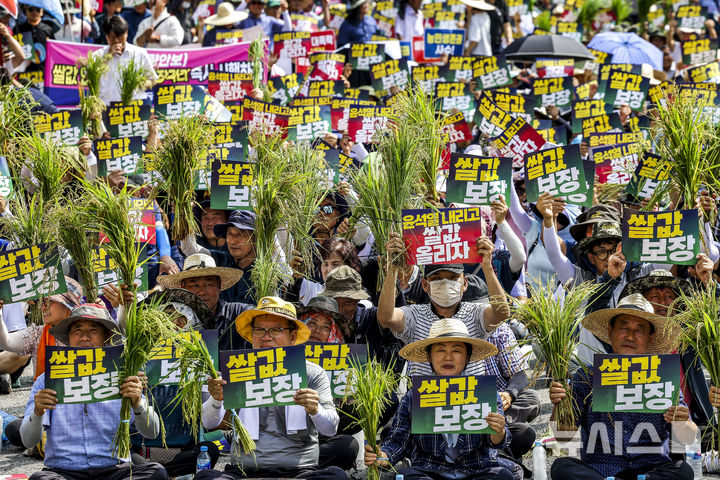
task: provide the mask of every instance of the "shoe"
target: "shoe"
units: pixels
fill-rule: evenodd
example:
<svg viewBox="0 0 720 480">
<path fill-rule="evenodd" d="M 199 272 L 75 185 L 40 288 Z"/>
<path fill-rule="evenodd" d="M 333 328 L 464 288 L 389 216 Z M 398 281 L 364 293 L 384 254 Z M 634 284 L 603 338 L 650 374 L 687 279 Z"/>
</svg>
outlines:
<svg viewBox="0 0 720 480">
<path fill-rule="evenodd" d="M 720 453 L 717 451 L 710 451 L 702 454 L 702 464 L 703 470 L 707 473 L 716 473 L 720 472 Z"/>
<path fill-rule="evenodd" d="M 9 374 L 0 374 L 0 394 L 7 394 L 11 393 L 12 389 L 12 385 L 11 381 L 10 376 Z"/>
</svg>

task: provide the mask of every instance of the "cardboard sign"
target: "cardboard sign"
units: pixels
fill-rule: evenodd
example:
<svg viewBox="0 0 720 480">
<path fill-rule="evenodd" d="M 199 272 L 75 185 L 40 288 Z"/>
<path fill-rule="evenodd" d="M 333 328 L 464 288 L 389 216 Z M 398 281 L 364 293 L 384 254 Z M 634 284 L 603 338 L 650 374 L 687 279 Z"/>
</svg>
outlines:
<svg viewBox="0 0 720 480">
<path fill-rule="evenodd" d="M 450 30 L 446 30 L 431 28 L 424 30 L 424 54 L 425 58 L 438 58 L 444 55 L 462 55 L 465 36 L 465 29 Z"/>
<path fill-rule="evenodd" d="M 198 114 L 202 111 L 205 93 L 200 87 L 189 85 L 162 85 L 153 87 L 155 114 L 161 119 L 176 119 L 186 116 Z"/>
<path fill-rule="evenodd" d="M 583 135 L 583 139 L 590 137 L 594 134 L 607 132 L 615 130 L 619 131 L 622 130 L 622 124 L 618 113 L 614 112 L 609 114 L 603 114 L 584 118 L 572 119 L 572 125 L 573 133 L 580 133 Z"/>
<path fill-rule="evenodd" d="M 484 157 L 473 155 L 452 153 L 450 163 L 449 173 L 447 181 L 446 203 L 460 203 L 472 205 L 488 205 L 502 196 L 508 206 L 510 201 L 510 183 L 512 179 L 512 158 Z"/>
<path fill-rule="evenodd" d="M 509 128 L 510 124 L 515 120 L 510 114 L 497 106 L 486 92 L 483 92 L 480 97 L 477 103 L 477 112 L 475 118 L 475 123 L 481 132 L 491 137 L 495 137 L 500 135 Z"/>
<path fill-rule="evenodd" d="M 64 274 L 60 263 L 61 259 L 56 245 L 48 243 L 25 248 L 9 250 L 0 253 L 0 298 L 5 304 L 36 299 L 49 296 L 67 291 Z"/>
<path fill-rule="evenodd" d="M 473 77 L 477 82 L 479 88 L 485 90 L 504 87 L 512 84 L 513 81 L 510 75 L 509 67 L 506 63 L 504 56 L 493 56 L 489 57 L 476 57 L 473 66 Z"/>
<path fill-rule="evenodd" d="M 148 384 L 153 386 L 158 385 L 171 385 L 178 384 L 181 380 L 178 368 L 178 363 L 182 353 L 182 348 L 178 342 L 174 339 L 167 339 L 151 351 L 149 359 L 144 367 L 144 371 L 148 379 Z M 189 341 L 191 335 L 202 339 L 206 346 L 216 369 L 218 368 L 218 329 L 207 329 L 196 331 L 187 331 L 179 333 L 179 335 Z"/>
<path fill-rule="evenodd" d="M 616 108 L 619 108 L 624 105 L 628 105 L 632 110 L 639 111 L 644 109 L 646 96 L 649 88 L 650 79 L 641 75 L 621 71 L 613 70 L 610 74 L 609 79 L 600 82 L 598 90 L 605 93 L 603 98 L 606 103 Z"/>
<path fill-rule="evenodd" d="M 650 200 L 662 182 L 667 181 L 672 167 L 672 163 L 667 161 L 663 161 L 660 156 L 645 152 L 640 160 L 630 181 L 625 191 L 630 195 L 634 196 L 642 200 Z"/>
<path fill-rule="evenodd" d="M 142 137 L 137 136 L 133 137 L 115 138 L 105 139 L 101 138 L 94 141 L 94 146 L 98 164 L 98 177 L 104 177 L 114 170 L 121 170 L 124 175 L 134 174 L 140 170 L 139 165 L 143 156 L 142 144 L 143 145 Z"/>
<path fill-rule="evenodd" d="M 292 141 L 311 141 L 318 137 L 330 132 L 332 128 L 331 110 L 330 106 L 324 106 L 316 105 L 314 106 L 293 107 L 289 121 L 288 133 L 287 138 Z"/>
<path fill-rule="evenodd" d="M 485 419 L 490 412 L 497 412 L 497 389 L 495 376 L 413 376 L 411 433 L 416 434 L 460 433 L 467 434 L 495 434 Z"/>
<path fill-rule="evenodd" d="M 144 139 L 148 137 L 149 131 L 148 121 L 151 115 L 151 111 L 152 105 L 148 102 L 136 101 L 129 105 L 124 105 L 118 102 L 111 102 L 104 113 L 104 122 L 106 127 L 112 138 L 140 136 Z"/>
<path fill-rule="evenodd" d="M 273 100 L 284 106 L 289 104 L 290 102 L 296 95 L 304 81 L 303 75 L 298 73 L 294 73 L 280 77 L 274 77 L 270 78 L 267 84 L 267 88 Z"/>
<path fill-rule="evenodd" d="M 369 71 L 372 65 L 382 63 L 385 59 L 385 45 L 380 43 L 352 43 L 350 46 L 349 60 L 350 64 L 354 70 L 363 71 Z"/>
<path fill-rule="evenodd" d="M 446 116 L 443 121 L 442 132 L 447 138 L 447 143 L 455 143 L 467 141 L 472 139 L 472 134 L 463 112 L 457 112 L 457 113 Z"/>
<path fill-rule="evenodd" d="M 456 110 L 463 112 L 468 120 L 472 121 L 473 116 L 475 109 L 475 98 L 470 89 L 468 84 L 460 82 L 445 82 L 436 84 L 435 91 L 435 96 L 439 101 L 439 110 L 445 112 Z"/>
<path fill-rule="evenodd" d="M 212 192 L 210 209 L 223 210 L 252 210 L 250 203 L 250 189 L 253 183 L 252 164 L 243 162 L 221 162 L 219 159 L 212 162 L 211 184 L 210 188 Z"/>
<path fill-rule="evenodd" d="M 532 122 L 534 115 L 534 99 L 528 96 L 497 91 L 492 91 L 491 94 L 493 101 L 498 107 L 516 118 L 521 117 L 528 122 Z"/>
<path fill-rule="evenodd" d="M 313 148 L 321 153 L 328 167 L 328 179 L 334 184 L 344 181 L 349 181 L 352 171 L 357 168 L 351 156 L 346 155 L 323 140 L 319 139 L 314 143 Z"/>
<path fill-rule="evenodd" d="M 425 265 L 451 263 L 478 263 L 483 260 L 477 252 L 476 239 L 483 235 L 483 221 L 479 207 L 473 208 L 451 208 L 434 210 L 428 209 L 420 209 L 402 210 L 403 226 L 403 239 L 408 248 L 408 265 Z"/>
<path fill-rule="evenodd" d="M 561 78 L 537 78 L 532 81 L 532 93 L 535 97 L 535 107 L 555 106 L 562 110 L 570 110 L 572 106 L 574 88 L 572 83 L 573 81 L 572 77 L 565 77 Z"/>
<path fill-rule="evenodd" d="M 309 79 L 316 80 L 341 80 L 345 63 L 345 55 L 329 52 L 319 52 L 310 54 L 309 59 L 310 64 L 312 67 Z"/>
<path fill-rule="evenodd" d="M 684 28 L 700 30 L 704 29 L 705 22 L 708 18 L 708 11 L 707 7 L 704 7 L 699 4 L 693 5 L 684 5 L 679 7 L 676 14 L 677 28 Z"/>
<path fill-rule="evenodd" d="M 718 39 L 701 38 L 703 39 L 690 40 L 681 43 L 682 55 L 682 63 L 686 65 L 698 65 L 710 62 L 716 62 L 718 50 L 720 44 Z"/>
<path fill-rule="evenodd" d="M 648 413 L 663 413 L 670 407 L 677 404 L 680 392 L 680 355 L 643 355 L 595 354 L 593 362 L 593 391 L 592 408 L 594 412 L 625 412 Z"/>
<path fill-rule="evenodd" d="M 232 101 L 240 101 L 253 90 L 253 77 L 252 72 L 235 73 L 221 72 L 210 70 L 208 78 L 208 93 L 221 102 Z"/>
<path fill-rule="evenodd" d="M 593 99 L 591 100 L 579 100 L 574 103 L 572 115 L 573 121 L 576 119 L 584 119 L 597 116 L 608 115 L 612 112 L 612 106 L 607 104 L 603 99 Z M 579 131 L 573 133 L 580 133 L 581 129 L 577 130 Z M 572 125 L 576 125 L 574 121 Z"/>
<path fill-rule="evenodd" d="M 701 65 L 687 69 L 686 72 L 689 78 L 693 82 L 707 82 L 720 83 L 720 64 L 716 61 L 712 61 L 704 65 Z"/>
<path fill-rule="evenodd" d="M 345 87 L 343 80 L 316 80 L 314 81 L 306 81 L 297 93 L 297 96 L 318 98 L 321 97 L 331 97 L 335 96 L 342 97 Z"/>
<path fill-rule="evenodd" d="M 555 196 L 563 199 L 567 202 L 578 205 L 586 205 L 592 201 L 592 191 L 588 192 L 580 151 L 579 145 L 574 144 L 531 153 L 525 156 L 525 177 L 526 193 L 528 202 L 536 202 L 541 192 L 548 192 Z"/>
<path fill-rule="evenodd" d="M 429 95 L 434 94 L 435 88 L 437 84 L 447 81 L 442 75 L 441 71 L 442 67 L 438 65 L 429 64 L 431 65 L 420 65 L 416 66 L 412 69 L 411 76 L 412 80 L 417 83 L 423 92 Z"/>
<path fill-rule="evenodd" d="M 36 132 L 46 139 L 50 139 L 67 146 L 76 146 L 83 135 L 83 124 L 82 113 L 79 108 L 74 110 L 62 110 L 53 114 L 41 113 L 33 115 L 33 119 Z"/>
<path fill-rule="evenodd" d="M 544 138 L 538 134 L 536 130 L 522 118 L 516 118 L 510 123 L 505 131 L 498 136 L 491 139 L 492 144 L 497 148 L 502 156 L 513 158 L 513 168 L 521 168 L 524 163 L 526 155 L 531 152 L 535 152 L 541 149 L 546 142 Z"/>
<path fill-rule="evenodd" d="M 638 156 L 641 150 L 641 145 L 638 143 L 623 144 L 594 147 L 591 151 L 592 158 L 595 164 L 595 173 L 598 184 L 619 184 L 624 185 L 628 183 L 638 163 Z"/>
<path fill-rule="evenodd" d="M 230 409 L 256 407 L 294 405 L 293 398 L 298 389 L 307 388 L 308 380 L 305 359 L 305 345 L 253 350 L 220 351 L 220 366 L 222 378 L 228 382 L 223 389 L 225 407 Z"/>
<path fill-rule="evenodd" d="M 100 402 L 121 398 L 119 390 L 120 381 L 119 374 L 123 364 L 122 355 L 124 346 L 114 346 L 99 348 L 80 348 L 53 346 L 47 346 L 45 360 L 45 388 L 54 390 L 59 404 L 83 404 Z"/>
<path fill-rule="evenodd" d="M 333 398 L 341 398 L 345 397 L 347 388 L 347 376 L 350 365 L 349 361 L 352 357 L 354 363 L 361 365 L 367 363 L 367 345 L 349 344 L 316 343 L 312 342 L 305 344 L 305 354 L 306 360 L 321 366 L 327 374 L 330 384 Z"/>
<path fill-rule="evenodd" d="M 440 74 L 447 82 L 468 82 L 473 79 L 473 71 L 476 57 L 468 56 L 459 56 L 453 55 L 448 57 L 448 63 L 440 68 Z"/>
<path fill-rule="evenodd" d="M 659 263 L 665 263 L 687 265 L 694 265 L 700 249 L 700 238 L 698 214 L 697 210 L 672 210 L 659 212 L 624 211 L 622 229 L 622 251 L 628 262 Z"/>
</svg>

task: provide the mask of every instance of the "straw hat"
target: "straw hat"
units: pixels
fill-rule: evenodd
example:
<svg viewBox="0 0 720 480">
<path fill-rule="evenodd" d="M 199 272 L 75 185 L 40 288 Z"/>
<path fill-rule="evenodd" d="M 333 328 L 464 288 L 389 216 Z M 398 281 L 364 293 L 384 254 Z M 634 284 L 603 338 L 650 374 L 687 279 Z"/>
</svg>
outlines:
<svg viewBox="0 0 720 480">
<path fill-rule="evenodd" d="M 495 346 L 486 341 L 471 337 L 466 326 L 463 321 L 455 318 L 447 318 L 433 322 L 430 328 L 427 339 L 413 342 L 403 347 L 399 352 L 400 356 L 409 361 L 420 362 L 428 362 L 427 348 L 432 344 L 448 342 L 463 342 L 471 345 L 472 351 L 469 361 L 476 362 L 491 356 L 497 355 L 498 351 Z"/>
<path fill-rule="evenodd" d="M 643 294 L 653 287 L 657 287 L 661 288 L 668 287 L 672 289 L 679 297 L 682 291 L 688 295 L 691 295 L 691 285 L 687 280 L 674 277 L 670 271 L 662 269 L 655 269 L 645 276 L 637 278 L 626 285 L 620 294 L 620 298 L 634 294 Z"/>
<path fill-rule="evenodd" d="M 611 320 L 621 315 L 629 315 L 647 320 L 654 326 L 654 338 L 648 346 L 646 354 L 666 354 L 673 351 L 679 334 L 668 323 L 668 318 L 655 314 L 652 304 L 639 292 L 620 299 L 617 308 L 599 310 L 591 313 L 583 318 L 582 322 L 584 327 L 598 338 L 607 343 L 611 343 L 608 333 L 608 327 Z"/>
<path fill-rule="evenodd" d="M 304 343 L 310 338 L 310 329 L 301 321 L 297 317 L 295 308 L 293 304 L 283 300 L 278 297 L 268 296 L 260 299 L 256 308 L 244 312 L 236 318 L 235 325 L 238 332 L 247 341 L 252 342 L 252 328 L 251 324 L 253 319 L 261 315 L 270 315 L 286 319 L 295 323 L 297 330 L 296 345 Z"/>
<path fill-rule="evenodd" d="M 208 25 L 217 26 L 224 26 L 236 24 L 248 18 L 249 14 L 244 11 L 236 11 L 233 4 L 229 2 L 223 2 L 218 6 L 217 13 L 206 18 L 204 23 Z"/>
<path fill-rule="evenodd" d="M 461 0 L 462 3 L 473 8 L 484 11 L 494 11 L 496 7 L 488 3 L 483 0 Z"/>
<path fill-rule="evenodd" d="M 216 276 L 221 278 L 221 291 L 229 288 L 236 284 L 242 277 L 243 271 L 235 268 L 221 267 L 217 267 L 215 261 L 211 256 L 204 254 L 193 254 L 185 260 L 183 271 L 179 273 L 170 275 L 162 275 L 157 278 L 157 283 L 167 288 L 182 288 L 181 284 L 184 279 L 208 276 Z"/>
</svg>

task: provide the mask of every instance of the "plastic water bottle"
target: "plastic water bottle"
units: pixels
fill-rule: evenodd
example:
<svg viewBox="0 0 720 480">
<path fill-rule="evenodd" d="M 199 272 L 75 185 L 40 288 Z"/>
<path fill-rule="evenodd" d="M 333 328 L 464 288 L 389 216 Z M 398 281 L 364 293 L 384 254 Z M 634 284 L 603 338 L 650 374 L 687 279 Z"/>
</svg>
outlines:
<svg viewBox="0 0 720 480">
<path fill-rule="evenodd" d="M 404 480 L 404 475 L 400 474 L 398 474 L 395 476 L 395 480 Z"/>
<path fill-rule="evenodd" d="M 202 470 L 211 470 L 211 461 L 210 457 L 208 453 L 208 446 L 201 446 L 200 451 L 197 457 L 196 468 L 196 473 Z"/>
<path fill-rule="evenodd" d="M 610 477 L 606 477 L 606 480 L 615 480 L 615 477 L 613 476 L 608 476 Z"/>
<path fill-rule="evenodd" d="M 697 442 L 690 445 L 686 445 L 685 460 L 690 466 L 693 470 L 694 474 L 694 478 L 698 479 L 702 479 L 702 457 L 700 445 Z"/>
<path fill-rule="evenodd" d="M 646 480 L 646 475 L 642 474 L 638 474 L 640 475 L 637 475 L 637 480 Z"/>
<path fill-rule="evenodd" d="M 532 453 L 534 466 L 533 471 L 533 480 L 547 480 L 546 463 L 546 452 L 544 447 L 541 442 L 537 441 L 534 444 Z"/>
</svg>

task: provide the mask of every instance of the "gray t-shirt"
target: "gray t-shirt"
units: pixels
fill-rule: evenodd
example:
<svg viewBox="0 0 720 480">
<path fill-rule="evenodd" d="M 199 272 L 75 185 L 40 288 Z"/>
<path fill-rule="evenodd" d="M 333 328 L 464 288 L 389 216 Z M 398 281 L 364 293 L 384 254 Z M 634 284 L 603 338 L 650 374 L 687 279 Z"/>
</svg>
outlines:
<svg viewBox="0 0 720 480">
<path fill-rule="evenodd" d="M 400 307 L 403 311 L 405 324 L 403 332 L 399 334 L 395 333 L 396 337 L 407 344 L 428 338 L 432 322 L 442 319 L 433 312 L 430 304 L 417 304 Z M 486 340 L 489 335 L 484 326 L 484 313 L 487 303 L 462 302 L 458 310 L 452 317 L 462 320 L 465 324 L 471 337 Z M 429 362 L 409 362 L 408 373 L 412 375 L 433 375 Z M 467 375 L 482 375 L 484 371 L 482 362 L 471 362 L 467 367 L 465 371 Z"/>
</svg>

